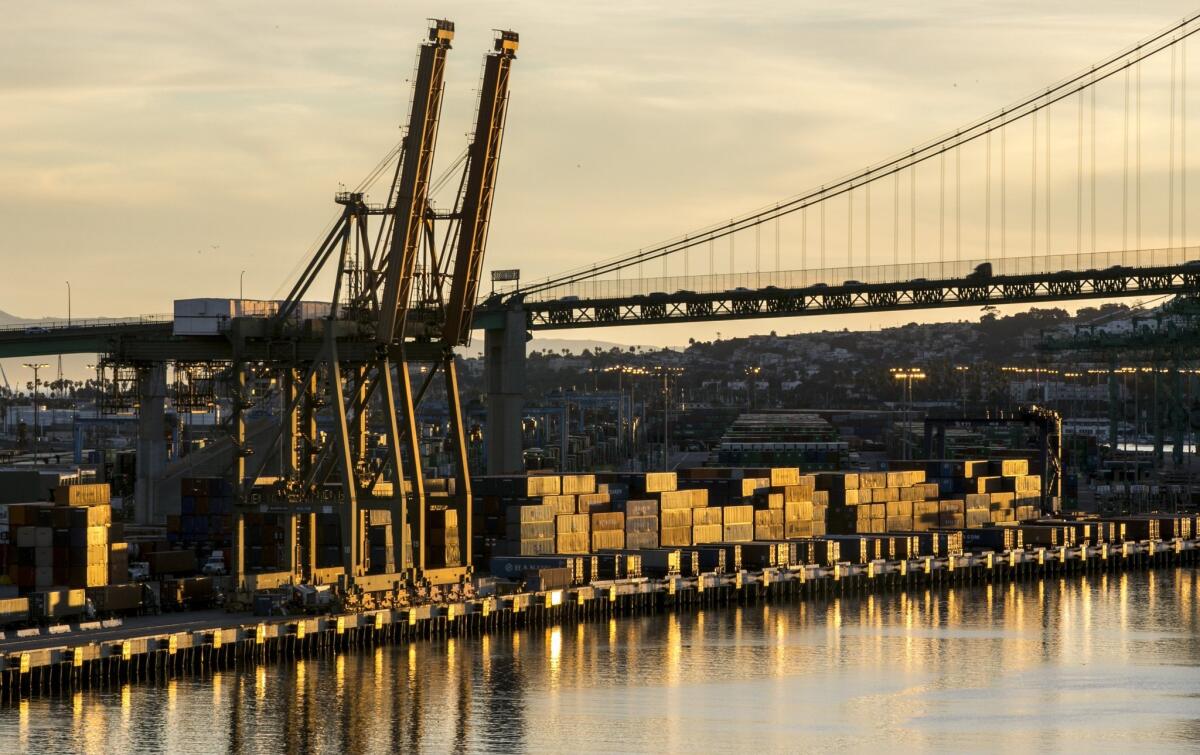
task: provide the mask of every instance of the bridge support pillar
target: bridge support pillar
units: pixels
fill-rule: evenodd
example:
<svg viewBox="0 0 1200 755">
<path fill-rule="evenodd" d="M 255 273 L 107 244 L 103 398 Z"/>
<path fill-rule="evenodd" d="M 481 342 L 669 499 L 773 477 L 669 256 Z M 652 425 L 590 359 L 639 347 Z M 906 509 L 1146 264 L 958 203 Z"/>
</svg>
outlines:
<svg viewBox="0 0 1200 755">
<path fill-rule="evenodd" d="M 487 392 L 487 420 L 486 445 L 488 474 L 511 474 L 524 472 L 522 441 L 523 396 L 526 386 L 525 360 L 527 339 L 526 315 L 520 303 L 516 303 L 485 327 L 484 358 Z"/>
<path fill-rule="evenodd" d="M 139 399 L 136 473 L 134 503 L 135 522 L 139 524 L 151 524 L 163 521 L 166 515 L 160 504 L 160 488 L 167 461 L 167 449 L 165 415 L 166 381 L 166 363 L 158 362 L 138 372 L 138 395 Z"/>
</svg>

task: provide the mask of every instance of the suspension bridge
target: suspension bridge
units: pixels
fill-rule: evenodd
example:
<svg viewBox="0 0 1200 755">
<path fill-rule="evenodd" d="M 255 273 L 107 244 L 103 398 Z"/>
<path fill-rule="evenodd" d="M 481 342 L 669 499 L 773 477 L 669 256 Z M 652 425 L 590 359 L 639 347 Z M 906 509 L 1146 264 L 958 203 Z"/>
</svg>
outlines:
<svg viewBox="0 0 1200 755">
<path fill-rule="evenodd" d="M 1027 303 L 1200 292 L 1200 247 L 1192 245 L 1191 156 L 1189 40 L 1200 30 L 1200 14 L 1194 14 L 1137 43 L 986 116 L 884 160 L 784 200 L 643 249 L 589 264 L 488 296 L 470 314 L 475 330 L 484 329 L 489 401 L 488 455 L 491 472 L 519 468 L 519 435 L 527 331 Z M 98 351 L 131 363 L 235 358 L 233 343 L 221 336 L 181 335 L 167 322 L 144 317 L 134 322 L 50 323 L 0 331 L 0 357 Z M 355 218 L 342 216 L 345 229 L 370 216 L 394 217 L 398 198 L 393 187 L 385 204 L 358 206 Z M 435 261 L 412 297 L 438 291 L 451 276 Z M 411 358 L 436 360 L 438 343 L 415 338 L 406 347 Z M 367 360 L 377 344 L 346 343 L 339 353 Z M 340 287 L 341 313 L 354 312 L 355 287 Z M 432 201 L 424 211 L 428 222 L 460 219 L 434 210 Z M 337 239 L 331 234 L 315 259 L 329 256 Z M 386 174 L 377 168 L 368 183 Z"/>
</svg>

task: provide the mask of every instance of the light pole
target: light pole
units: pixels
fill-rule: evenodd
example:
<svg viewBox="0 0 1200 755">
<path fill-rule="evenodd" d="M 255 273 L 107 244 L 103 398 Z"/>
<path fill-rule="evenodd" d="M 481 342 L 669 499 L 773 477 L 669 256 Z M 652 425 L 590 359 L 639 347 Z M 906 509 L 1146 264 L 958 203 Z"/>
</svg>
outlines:
<svg viewBox="0 0 1200 755">
<path fill-rule="evenodd" d="M 902 392 L 902 398 L 904 402 L 904 436 L 902 446 L 903 458 L 907 460 L 910 456 L 909 446 L 910 442 L 911 426 L 910 418 L 912 399 L 912 381 L 925 379 L 926 375 L 920 368 L 893 368 L 891 372 L 894 379 L 903 381 Z"/>
<path fill-rule="evenodd" d="M 956 365 L 954 370 L 958 371 L 961 377 L 961 412 L 963 417 L 966 418 L 967 388 L 967 374 L 971 367 L 964 365 Z"/>
<path fill-rule="evenodd" d="M 65 281 L 67 287 L 68 301 L 67 300 L 68 308 L 68 327 L 72 324 L 71 307 L 71 286 L 70 281 Z"/>
<path fill-rule="evenodd" d="M 244 277 L 246 270 L 242 269 L 240 273 L 239 278 L 239 300 L 244 300 Z"/>
<path fill-rule="evenodd" d="M 24 363 L 24 366 L 33 370 L 34 374 L 33 404 L 34 412 L 34 463 L 36 464 L 40 446 L 39 439 L 39 409 L 37 399 L 38 399 L 39 369 L 50 367 L 48 363 Z"/>
<path fill-rule="evenodd" d="M 748 408 L 753 411 L 754 405 L 754 395 L 757 383 L 757 378 L 762 370 L 761 366 L 752 366 L 745 368 L 745 372 L 748 382 Z"/>
</svg>

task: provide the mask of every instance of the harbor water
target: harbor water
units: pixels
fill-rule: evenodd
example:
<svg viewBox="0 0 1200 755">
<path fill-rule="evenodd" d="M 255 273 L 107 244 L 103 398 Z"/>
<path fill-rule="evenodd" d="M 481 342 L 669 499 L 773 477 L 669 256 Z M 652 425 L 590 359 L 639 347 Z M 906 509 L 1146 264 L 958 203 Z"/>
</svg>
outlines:
<svg viewBox="0 0 1200 755">
<path fill-rule="evenodd" d="M 688 611 L 363 649 L 301 661 L 24 701 L 0 710 L 0 738 L 8 752 L 659 752 L 944 751 L 1075 751 L 1127 749 L 1155 752 L 1200 750 L 1200 575 L 1194 567 L 1080 576 L 962 588 Z"/>
</svg>

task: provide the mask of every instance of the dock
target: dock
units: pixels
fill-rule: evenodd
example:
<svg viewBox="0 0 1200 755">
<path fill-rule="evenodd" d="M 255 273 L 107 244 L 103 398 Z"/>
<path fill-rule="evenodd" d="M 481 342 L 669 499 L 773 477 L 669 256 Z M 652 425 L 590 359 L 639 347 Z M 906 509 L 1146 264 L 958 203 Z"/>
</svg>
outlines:
<svg viewBox="0 0 1200 755">
<path fill-rule="evenodd" d="M 804 565 L 728 573 L 601 581 L 584 586 L 355 613 L 261 618 L 218 611 L 172 613 L 120 622 L 98 622 L 9 631 L 0 640 L 0 704 L 12 704 L 31 697 L 114 687 L 268 663 L 289 663 L 299 659 L 383 645 L 416 642 L 437 637 L 498 633 L 520 628 L 593 621 L 731 605 L 829 599 L 878 593 L 924 590 L 1196 565 L 1200 539 L 1178 539 L 1025 549 L 890 561 L 881 559 L 864 564 Z"/>
</svg>

